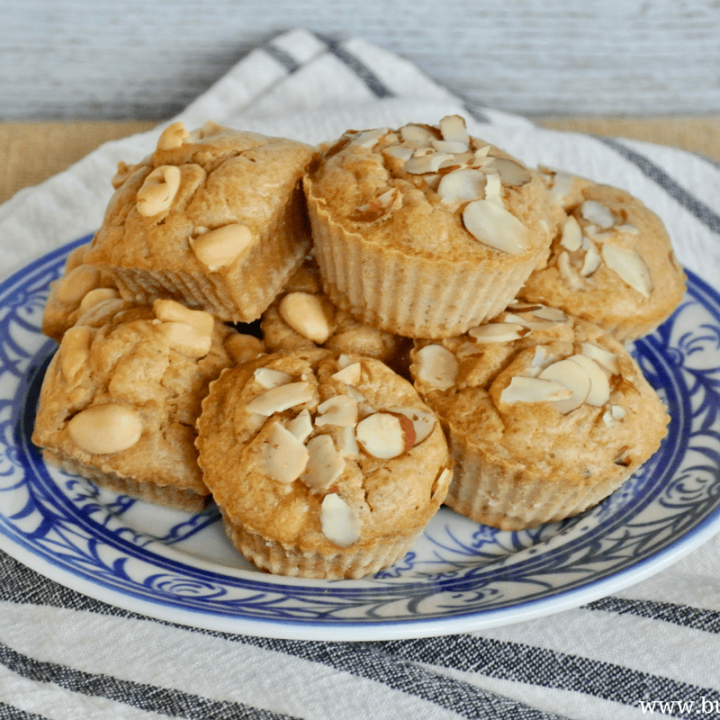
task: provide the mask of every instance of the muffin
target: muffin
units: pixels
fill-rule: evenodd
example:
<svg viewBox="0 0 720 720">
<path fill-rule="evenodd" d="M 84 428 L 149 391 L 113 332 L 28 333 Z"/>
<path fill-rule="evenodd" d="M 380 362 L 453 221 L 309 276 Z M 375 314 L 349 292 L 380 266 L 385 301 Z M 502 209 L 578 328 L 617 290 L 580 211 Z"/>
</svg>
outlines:
<svg viewBox="0 0 720 720">
<path fill-rule="evenodd" d="M 93 265 L 83 262 L 89 248 L 89 243 L 77 247 L 69 254 L 65 264 L 63 275 L 57 280 L 51 283 L 48 298 L 44 310 L 41 327 L 43 334 L 59 342 L 64 334 L 91 305 L 109 299 L 115 299 L 120 297 L 110 274 Z"/>
<path fill-rule="evenodd" d="M 306 349 L 316 347 L 322 347 L 344 353 L 376 358 L 384 362 L 401 374 L 407 371 L 407 357 L 412 343 L 408 339 L 365 325 L 333 304 L 322 291 L 322 284 L 317 265 L 313 258 L 308 258 L 290 279 L 287 285 L 263 315 L 261 325 L 262 336 L 269 351 Z"/>
<path fill-rule="evenodd" d="M 190 310 L 171 300 L 159 300 L 152 306 L 139 306 L 123 300 L 111 300 L 93 305 L 63 337 L 58 350 L 49 365 L 42 386 L 32 442 L 41 448 L 46 461 L 111 489 L 144 500 L 191 512 L 201 510 L 209 494 L 196 460 L 195 424 L 210 381 L 234 362 L 228 349 L 237 333 L 204 312 Z"/>
<path fill-rule="evenodd" d="M 631 356 L 618 341 L 597 326 L 545 306 L 515 304 L 492 321 L 456 338 L 416 342 L 411 369 L 416 388 L 438 415 L 448 437 L 456 471 L 445 503 L 459 513 L 481 523 L 507 530 L 519 530 L 574 516 L 606 498 L 655 453 L 667 431 L 668 418 L 665 408 Z"/>
<path fill-rule="evenodd" d="M 670 316 L 681 301 L 685 290 L 685 275 L 674 254 L 669 236 L 660 218 L 639 200 L 623 190 L 585 180 L 546 172 L 558 219 L 550 256 L 546 265 L 532 273 L 517 295 L 528 302 L 548 304 L 599 325 L 622 342 L 636 339 L 651 332 Z"/>
<path fill-rule="evenodd" d="M 317 260 L 321 270 L 324 289 L 332 302 L 365 324 L 407 337 L 448 337 L 457 335 L 499 314 L 514 297 L 534 268 L 546 260 L 552 237 L 546 188 L 537 173 L 531 173 L 519 160 L 468 134 L 463 118 L 449 115 L 440 121 L 439 127 L 411 124 L 396 130 L 347 131 L 339 140 L 319 153 L 304 180 Z"/>
<path fill-rule="evenodd" d="M 116 189 L 85 260 L 112 273 L 122 297 L 146 304 L 157 298 L 172 298 L 191 308 L 206 310 L 223 321 L 250 322 L 257 320 L 305 257 L 310 243 L 301 177 L 314 152 L 310 146 L 289 140 L 227 129 L 212 123 L 190 133 L 178 122 L 164 130 L 153 154 L 132 167 L 121 163 L 113 183 Z"/>
<path fill-rule="evenodd" d="M 318 349 L 278 352 L 223 372 L 212 385 L 199 418 L 197 446 L 205 480 L 223 516 L 226 531 L 236 549 L 259 568 L 278 574 L 318 578 L 358 578 L 378 571 L 401 559 L 438 509 L 446 494 L 451 474 L 446 441 L 437 419 L 410 384 L 378 360 Z"/>
</svg>

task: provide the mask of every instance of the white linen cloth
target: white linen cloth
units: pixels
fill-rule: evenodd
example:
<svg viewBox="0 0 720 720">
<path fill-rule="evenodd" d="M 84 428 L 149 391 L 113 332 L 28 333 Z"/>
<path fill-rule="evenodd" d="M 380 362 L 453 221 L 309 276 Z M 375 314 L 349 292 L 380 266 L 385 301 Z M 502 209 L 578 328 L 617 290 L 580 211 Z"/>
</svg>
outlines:
<svg viewBox="0 0 720 720">
<path fill-rule="evenodd" d="M 274 640 L 184 628 L 114 608 L 50 581 L 0 551 L 0 720 L 115 718 L 296 718 L 345 720 L 351 718 L 573 718 L 579 720 L 638 718 L 650 714 L 683 717 L 720 717 L 720 537 L 716 537 L 656 575 L 603 600 L 533 621 L 454 636 L 355 643 Z M 211 119 L 221 124 L 316 143 L 336 137 L 349 128 L 396 127 L 408 122 L 436 122 L 447 113 L 467 116 L 471 133 L 498 145 L 531 165 L 546 164 L 627 189 L 661 215 L 669 230 L 681 262 L 716 287 L 720 278 L 720 169 L 708 159 L 671 148 L 631 141 L 565 134 L 541 129 L 525 119 L 482 107 L 471 107 L 395 55 L 360 40 L 335 43 L 297 29 L 252 52 L 177 118 L 192 129 Z M 3 277 L 52 249 L 95 231 L 102 218 L 117 161 L 138 161 L 153 148 L 162 128 L 106 144 L 66 171 L 36 187 L 23 190 L 0 208 L 0 251 Z"/>
</svg>

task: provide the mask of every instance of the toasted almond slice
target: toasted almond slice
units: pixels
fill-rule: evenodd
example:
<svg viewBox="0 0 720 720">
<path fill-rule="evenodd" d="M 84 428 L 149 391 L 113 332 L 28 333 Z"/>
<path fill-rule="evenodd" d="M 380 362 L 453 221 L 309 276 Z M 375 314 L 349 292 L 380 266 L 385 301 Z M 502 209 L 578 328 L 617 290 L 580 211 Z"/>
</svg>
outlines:
<svg viewBox="0 0 720 720">
<path fill-rule="evenodd" d="M 625 283 L 648 299 L 654 287 L 648 266 L 639 254 L 632 250 L 606 244 L 602 246 L 602 256 L 608 268 L 614 271 Z"/>
<path fill-rule="evenodd" d="M 336 432 L 337 443 L 338 451 L 345 457 L 350 457 L 357 458 L 360 454 L 360 450 L 355 437 L 355 428 L 350 426 L 345 427 L 339 427 Z"/>
<path fill-rule="evenodd" d="M 265 391 L 250 401 L 246 407 L 248 412 L 268 416 L 311 401 L 315 396 L 315 388 L 308 382 L 300 381 L 285 384 Z"/>
<path fill-rule="evenodd" d="M 316 436 L 309 440 L 306 446 L 309 453 L 309 458 L 305 469 L 301 476 L 301 480 L 311 489 L 317 491 L 327 490 L 343 473 L 345 466 L 345 460 L 342 454 L 335 448 L 331 435 L 324 434 Z"/>
<path fill-rule="evenodd" d="M 460 115 L 450 115 L 442 118 L 439 123 L 439 127 L 443 138 L 446 141 L 462 143 L 468 145 L 470 140 L 465 121 Z"/>
<path fill-rule="evenodd" d="M 348 385 L 354 386 L 360 383 L 362 375 L 362 365 L 358 362 L 352 362 L 351 364 L 347 365 L 332 375 L 331 377 L 340 381 Z"/>
<path fill-rule="evenodd" d="M 567 285 L 572 289 L 579 289 L 582 285 L 582 281 L 572 267 L 569 255 L 566 251 L 562 251 L 558 256 L 557 263 L 558 270 L 560 275 Z"/>
<path fill-rule="evenodd" d="M 360 540 L 361 530 L 361 525 L 359 513 L 356 509 L 352 508 L 336 493 L 330 493 L 325 496 L 321 505 L 320 519 L 322 532 L 328 540 L 338 547 L 347 547 Z"/>
<path fill-rule="evenodd" d="M 574 182 L 574 177 L 568 173 L 556 171 L 553 174 L 552 183 L 550 191 L 552 200 L 557 204 L 563 206 L 565 200 L 573 188 Z"/>
<path fill-rule="evenodd" d="M 570 252 L 574 252 L 580 249 L 582 245 L 582 232 L 579 224 L 573 216 L 569 216 L 565 222 L 563 227 L 560 245 Z"/>
<path fill-rule="evenodd" d="M 319 345 L 324 343 L 331 335 L 332 329 L 319 298 L 313 294 L 302 292 L 290 292 L 283 297 L 278 306 L 278 311 L 283 320 L 295 331 Z"/>
<path fill-rule="evenodd" d="M 434 133 L 427 128 L 414 124 L 409 124 L 404 126 L 400 130 L 400 134 L 403 141 L 413 147 L 431 146 L 431 139 L 435 137 Z"/>
<path fill-rule="evenodd" d="M 614 228 L 615 231 L 622 234 L 635 235 L 639 235 L 639 230 L 634 226 L 630 224 L 625 223 L 625 224 L 616 225 Z"/>
<path fill-rule="evenodd" d="M 602 263 L 602 258 L 595 245 L 591 243 L 587 248 L 582 266 L 580 270 L 580 275 L 583 277 L 588 277 L 598 270 L 598 269 Z"/>
<path fill-rule="evenodd" d="M 521 324 L 501 322 L 499 323 L 491 323 L 468 330 L 468 335 L 474 338 L 477 343 L 511 342 L 525 336 L 530 330 Z"/>
<path fill-rule="evenodd" d="M 315 420 L 315 425 L 319 427 L 326 425 L 334 425 L 344 427 L 356 425 L 358 414 L 358 402 L 352 398 L 346 395 L 338 395 L 330 398 L 318 406 L 318 411 L 320 414 Z"/>
<path fill-rule="evenodd" d="M 274 422 L 271 428 L 262 452 L 262 459 L 264 470 L 271 479 L 283 483 L 290 483 L 299 478 L 305 469 L 309 459 L 309 451 L 295 435 L 278 422 Z"/>
<path fill-rule="evenodd" d="M 417 378 L 432 388 L 439 390 L 446 390 L 454 385 L 459 369 L 459 365 L 455 356 L 443 346 L 435 344 L 423 346 L 416 354 L 417 368 Z"/>
<path fill-rule="evenodd" d="M 288 383 L 292 380 L 292 376 L 288 373 L 270 368 L 262 367 L 255 370 L 253 374 L 255 380 L 265 389 L 271 389 Z"/>
<path fill-rule="evenodd" d="M 448 204 L 483 199 L 485 194 L 486 175 L 480 171 L 473 169 L 459 169 L 444 175 L 440 180 L 437 191 L 443 203 Z"/>
<path fill-rule="evenodd" d="M 453 159 L 452 154 L 436 152 L 435 153 L 413 157 L 405 163 L 404 170 L 411 174 L 418 174 L 435 173 L 444 162 Z"/>
<path fill-rule="evenodd" d="M 566 414 L 580 407 L 588 398 L 591 388 L 591 380 L 584 368 L 580 364 L 568 359 L 563 359 L 548 366 L 539 374 L 538 379 L 552 380 L 561 384 L 570 390 L 572 394 L 570 398 L 554 401 L 555 406 L 562 414 Z"/>
<path fill-rule="evenodd" d="M 496 203 L 488 200 L 476 200 L 467 205 L 463 213 L 463 220 L 466 228 L 477 240 L 486 245 L 503 252 L 516 255 L 525 252 L 530 246 L 529 232 L 525 226 L 514 216 Z"/>
<path fill-rule="evenodd" d="M 566 314 L 560 309 L 545 305 L 539 305 L 531 312 L 535 317 L 557 323 L 567 322 L 568 318 Z"/>
<path fill-rule="evenodd" d="M 469 151 L 469 147 L 467 143 L 458 141 L 440 140 L 432 137 L 431 142 L 432 147 L 439 152 L 454 154 L 465 153 Z"/>
<path fill-rule="evenodd" d="M 594 360 L 610 375 L 616 375 L 620 373 L 618 358 L 616 354 L 590 343 L 585 342 L 581 344 L 581 353 L 586 356 Z"/>
<path fill-rule="evenodd" d="M 355 435 L 359 446 L 370 456 L 379 459 L 389 459 L 399 456 L 413 447 L 415 439 L 415 432 L 412 420 L 404 415 L 384 411 L 380 411 L 366 417 L 357 424 Z"/>
<path fill-rule="evenodd" d="M 435 427 L 437 420 L 435 415 L 431 411 L 419 408 L 407 407 L 390 407 L 387 412 L 403 415 L 410 419 L 413 424 L 415 432 L 415 437 L 413 446 L 416 446 L 429 437 Z"/>
<path fill-rule="evenodd" d="M 360 133 L 352 140 L 351 144 L 360 146 L 366 148 L 371 148 L 385 135 L 389 132 L 389 128 L 378 128 L 376 129 L 368 130 Z"/>
<path fill-rule="evenodd" d="M 487 200 L 495 203 L 500 207 L 504 207 L 502 193 L 502 184 L 500 175 L 496 172 L 486 174 L 485 197 Z"/>
<path fill-rule="evenodd" d="M 580 211 L 584 219 L 602 229 L 607 229 L 613 226 L 616 221 L 614 214 L 606 206 L 599 202 L 594 200 L 585 200 L 580 207 Z"/>
<path fill-rule="evenodd" d="M 569 359 L 579 364 L 590 378 L 591 384 L 590 390 L 585 401 L 589 405 L 597 407 L 602 407 L 609 401 L 610 391 L 608 376 L 598 363 L 594 360 L 586 355 L 580 354 L 571 355 Z"/>
<path fill-rule="evenodd" d="M 507 387 L 501 393 L 500 400 L 505 403 L 513 403 L 522 402 L 526 403 L 545 402 L 556 402 L 572 398 L 572 392 L 564 385 L 553 380 L 522 376 L 514 376 Z"/>
<path fill-rule="evenodd" d="M 526 184 L 531 181 L 532 177 L 529 171 L 517 162 L 508 158 L 495 158 L 493 165 L 497 170 L 503 184 L 507 186 L 518 187 Z"/>
<path fill-rule="evenodd" d="M 286 425 L 287 430 L 293 434 L 301 444 L 312 434 L 313 428 L 312 421 L 309 410 L 303 409 L 296 417 L 289 421 Z"/>
<path fill-rule="evenodd" d="M 385 148 L 383 152 L 393 157 L 397 158 L 403 162 L 407 162 L 413 155 L 413 148 L 406 146 L 398 145 Z"/>
</svg>

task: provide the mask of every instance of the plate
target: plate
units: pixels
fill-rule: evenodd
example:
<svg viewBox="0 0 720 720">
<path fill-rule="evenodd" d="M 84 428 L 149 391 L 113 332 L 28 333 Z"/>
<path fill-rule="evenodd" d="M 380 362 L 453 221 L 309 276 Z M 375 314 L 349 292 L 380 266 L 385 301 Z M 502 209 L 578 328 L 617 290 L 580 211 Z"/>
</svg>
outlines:
<svg viewBox="0 0 720 720">
<path fill-rule="evenodd" d="M 30 440 L 43 373 L 56 347 L 39 329 L 50 282 L 60 275 L 68 251 L 90 239 L 82 238 L 35 261 L 0 285 L 0 547 L 18 560 L 55 581 L 109 604 L 167 621 L 213 630 L 279 638 L 325 640 L 372 640 L 428 636 L 469 631 L 526 620 L 586 603 L 650 576 L 703 543 L 720 529 L 720 296 L 690 272 L 687 295 L 673 316 L 658 330 L 630 347 L 646 376 L 668 406 L 672 419 L 667 437 L 654 457 L 603 503 L 576 518 L 522 532 L 500 531 L 468 520 L 443 507 L 409 553 L 393 567 L 364 580 L 320 581 L 271 576 L 254 569 L 232 549 L 224 534 L 217 509 L 213 505 L 197 515 L 162 509 L 98 488 L 86 480 L 47 466 Z"/>
</svg>

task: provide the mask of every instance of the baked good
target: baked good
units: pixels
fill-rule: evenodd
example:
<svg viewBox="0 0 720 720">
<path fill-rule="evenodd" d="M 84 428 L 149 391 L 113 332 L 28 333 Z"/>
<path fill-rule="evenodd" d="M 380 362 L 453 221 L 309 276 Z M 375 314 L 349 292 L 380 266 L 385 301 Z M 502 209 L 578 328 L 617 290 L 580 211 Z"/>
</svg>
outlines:
<svg viewBox="0 0 720 720">
<path fill-rule="evenodd" d="M 408 337 L 444 337 L 457 335 L 500 313 L 513 298 L 532 270 L 546 258 L 551 240 L 547 191 L 541 179 L 516 159 L 489 144 L 468 135 L 464 120 L 458 116 L 443 117 L 438 127 L 411 123 L 395 131 L 384 128 L 361 132 L 349 131 L 321 152 L 304 179 L 316 255 L 322 273 L 324 290 L 333 302 L 365 324 Z"/>
<path fill-rule="evenodd" d="M 517 295 L 524 300 L 558 307 L 570 314 L 598 324 L 623 342 L 647 335 L 668 318 L 681 301 L 685 290 L 685 275 L 674 254 L 669 236 L 660 218 L 639 200 L 624 190 L 578 178 L 545 171 L 557 215 L 556 232 L 547 264 L 532 273 Z"/>
<path fill-rule="evenodd" d="M 237 549 L 258 567 L 277 574 L 322 578 L 363 577 L 392 564 L 404 555 L 444 500 L 450 478 L 447 444 L 439 423 L 409 382 L 399 377 L 380 361 L 321 349 L 278 352 L 223 372 L 211 386 L 198 423 L 199 462 L 207 484 L 223 516 L 226 532 Z"/>
<path fill-rule="evenodd" d="M 120 297 L 111 275 L 96 266 L 85 263 L 84 258 L 89 248 L 89 243 L 77 247 L 69 254 L 64 267 L 63 275 L 57 280 L 51 283 L 48 298 L 44 309 L 41 328 L 43 333 L 59 342 L 66 330 L 74 324 L 80 315 L 92 305 L 99 302 Z"/>
<path fill-rule="evenodd" d="M 440 418 L 449 440 L 456 471 L 445 504 L 471 519 L 506 530 L 519 530 L 577 515 L 607 497 L 655 453 L 667 431 L 668 418 L 664 406 L 623 345 L 599 327 L 550 307 L 515 303 L 494 320 L 459 337 L 433 341 L 416 342 L 411 369 L 416 388 Z"/>
<path fill-rule="evenodd" d="M 152 306 L 141 306 L 122 300 L 111 300 L 93 305 L 63 337 L 58 350 L 48 366 L 42 387 L 32 442 L 42 448 L 45 461 L 119 492 L 186 511 L 199 511 L 209 495 L 198 466 L 195 445 L 195 422 L 210 381 L 234 362 L 226 346 L 237 333 L 203 311 L 192 311 L 171 300 L 159 300 Z"/>
<path fill-rule="evenodd" d="M 202 309 L 225 321 L 246 322 L 257 320 L 305 257 L 310 243 L 301 179 L 314 149 L 302 143 L 224 128 L 211 122 L 190 134 L 181 123 L 173 123 L 161 134 L 155 152 L 134 166 L 121 164 L 113 184 L 117 187 L 84 261 L 111 271 L 122 297 L 146 304 L 159 297 L 174 299 L 191 308 Z"/>
<path fill-rule="evenodd" d="M 411 345 L 410 340 L 361 323 L 352 316 L 335 306 L 323 292 L 319 270 L 314 258 L 308 258 L 292 276 L 283 290 L 262 316 L 261 328 L 263 339 L 269 351 L 306 349 L 316 347 L 322 347 L 340 352 L 376 358 L 391 366 L 397 373 L 407 369 L 407 358 Z"/>
</svg>

